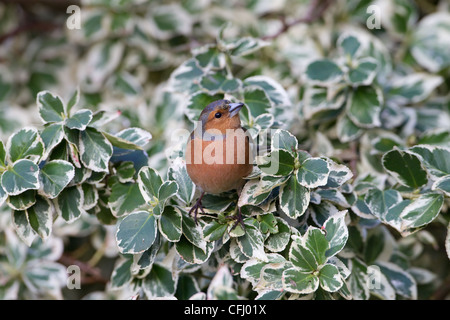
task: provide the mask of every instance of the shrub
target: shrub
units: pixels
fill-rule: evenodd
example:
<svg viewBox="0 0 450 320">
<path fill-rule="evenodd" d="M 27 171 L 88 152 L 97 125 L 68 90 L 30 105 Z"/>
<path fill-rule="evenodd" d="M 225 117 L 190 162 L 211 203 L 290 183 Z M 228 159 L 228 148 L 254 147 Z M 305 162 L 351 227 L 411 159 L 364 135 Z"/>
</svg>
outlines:
<svg viewBox="0 0 450 320">
<path fill-rule="evenodd" d="M 398 1 L 377 1 L 371 15 L 368 1 L 315 1 L 308 3 L 253 1 L 234 5 L 211 1 L 185 1 L 179 4 L 150 1 L 83 1 L 82 28 L 73 30 L 64 26 L 68 14 L 46 3 L 41 10 L 32 6 L 26 15 L 35 15 L 33 24 L 24 27 L 15 11 L 22 4 L 2 4 L 0 10 L 6 55 L 0 59 L 3 71 L 0 77 L 0 118 L 3 140 L 0 144 L 0 199 L 3 204 L 0 219 L 0 298 L 83 298 L 272 299 L 439 299 L 447 297 L 450 245 L 448 207 L 450 191 L 449 79 L 450 15 L 444 1 L 435 7 L 425 1 Z M 210 102 L 224 98 L 246 104 L 241 113 L 242 124 L 260 146 L 259 156 L 239 198 L 235 191 L 218 195 L 206 194 L 198 223 L 188 213 L 199 194 L 187 173 L 182 149 L 202 109 Z M 81 291 L 70 291 L 77 279 L 67 267 L 75 265 L 81 273 Z M 244 217 L 244 226 L 236 225 L 232 218 L 240 206 Z M 368 28 L 375 19 L 380 19 L 380 27 Z M 277 161 L 277 171 L 270 170 L 271 161 Z M 48 21 L 54 10 L 60 14 Z M 298 11 L 305 14 L 293 21 Z"/>
</svg>

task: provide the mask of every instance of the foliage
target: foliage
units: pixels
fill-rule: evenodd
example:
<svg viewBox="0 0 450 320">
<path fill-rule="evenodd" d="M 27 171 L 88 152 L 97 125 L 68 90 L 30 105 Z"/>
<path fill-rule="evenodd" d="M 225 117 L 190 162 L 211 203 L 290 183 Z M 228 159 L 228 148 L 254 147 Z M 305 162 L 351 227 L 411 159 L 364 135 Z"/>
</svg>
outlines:
<svg viewBox="0 0 450 320">
<path fill-rule="evenodd" d="M 291 1 L 183 1 L 176 3 L 143 0 L 117 1 L 82 1 L 82 28 L 74 31 L 63 26 L 68 16 L 63 9 L 55 19 L 52 6 L 26 11 L 44 21 L 56 21 L 51 32 L 7 32 L 20 24 L 19 4 L 0 4 L 2 38 L 0 88 L 0 124 L 3 139 L 0 143 L 0 223 L 0 298 L 67 298 L 74 294 L 66 285 L 68 264 L 83 265 L 82 291 L 75 293 L 78 298 L 279 299 L 417 299 L 440 298 L 448 280 L 450 241 L 448 208 L 450 193 L 450 63 L 448 59 L 450 10 L 444 0 L 436 6 L 426 1 L 378 1 L 374 4 L 382 11 L 380 28 L 368 29 L 370 1 L 301 2 Z M 197 225 L 188 213 L 199 194 L 186 171 L 183 148 L 202 109 L 211 101 L 224 98 L 245 103 L 240 120 L 259 147 L 259 154 L 240 196 L 233 192 L 203 196 L 204 214 L 200 214 Z M 234 221 L 239 206 L 244 216 L 243 227 Z M 104 285 L 100 291 L 86 283 L 89 278 Z"/>
</svg>

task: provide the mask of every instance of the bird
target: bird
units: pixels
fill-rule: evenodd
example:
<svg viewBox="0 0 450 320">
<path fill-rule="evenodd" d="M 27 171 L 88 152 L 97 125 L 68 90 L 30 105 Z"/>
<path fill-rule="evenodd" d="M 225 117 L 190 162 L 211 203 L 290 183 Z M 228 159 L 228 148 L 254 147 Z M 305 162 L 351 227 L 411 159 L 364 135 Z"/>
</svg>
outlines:
<svg viewBox="0 0 450 320">
<path fill-rule="evenodd" d="M 244 178 L 252 172 L 254 155 L 250 136 L 246 133 L 246 129 L 242 127 L 239 112 L 245 104 L 241 103 L 233 103 L 228 100 L 217 100 L 207 105 L 200 114 L 197 126 L 191 133 L 187 142 L 185 152 L 187 173 L 200 192 L 199 198 L 189 211 L 189 215 L 194 214 L 194 220 L 197 225 L 197 215 L 199 210 L 205 214 L 202 204 L 202 199 L 205 193 L 218 194 L 236 189 L 239 197 L 246 180 Z M 236 220 L 232 230 L 239 224 L 244 228 L 241 209 L 238 205 L 238 213 L 230 217 Z"/>
</svg>

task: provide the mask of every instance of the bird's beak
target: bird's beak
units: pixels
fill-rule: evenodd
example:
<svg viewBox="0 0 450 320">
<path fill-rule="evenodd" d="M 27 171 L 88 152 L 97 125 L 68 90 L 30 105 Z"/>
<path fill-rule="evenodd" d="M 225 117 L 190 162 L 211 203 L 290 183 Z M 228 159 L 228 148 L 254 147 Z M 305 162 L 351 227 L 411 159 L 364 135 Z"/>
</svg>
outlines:
<svg viewBox="0 0 450 320">
<path fill-rule="evenodd" d="M 243 103 L 230 103 L 229 106 L 230 106 L 229 111 L 229 116 L 230 118 L 235 116 L 241 109 L 244 105 Z"/>
</svg>

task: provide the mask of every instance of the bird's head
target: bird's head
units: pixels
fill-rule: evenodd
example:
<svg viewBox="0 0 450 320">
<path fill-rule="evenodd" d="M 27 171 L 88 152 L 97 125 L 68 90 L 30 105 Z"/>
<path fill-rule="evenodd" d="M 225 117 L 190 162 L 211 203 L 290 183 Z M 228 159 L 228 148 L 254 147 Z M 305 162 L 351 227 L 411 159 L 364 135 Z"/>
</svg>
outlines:
<svg viewBox="0 0 450 320">
<path fill-rule="evenodd" d="M 239 112 L 244 104 L 242 103 L 232 103 L 228 100 L 218 100 L 211 103 L 203 109 L 200 115 L 199 119 L 202 123 L 203 130 L 204 132 L 210 129 L 215 129 L 225 133 L 227 129 L 237 129 L 241 127 Z"/>
</svg>

